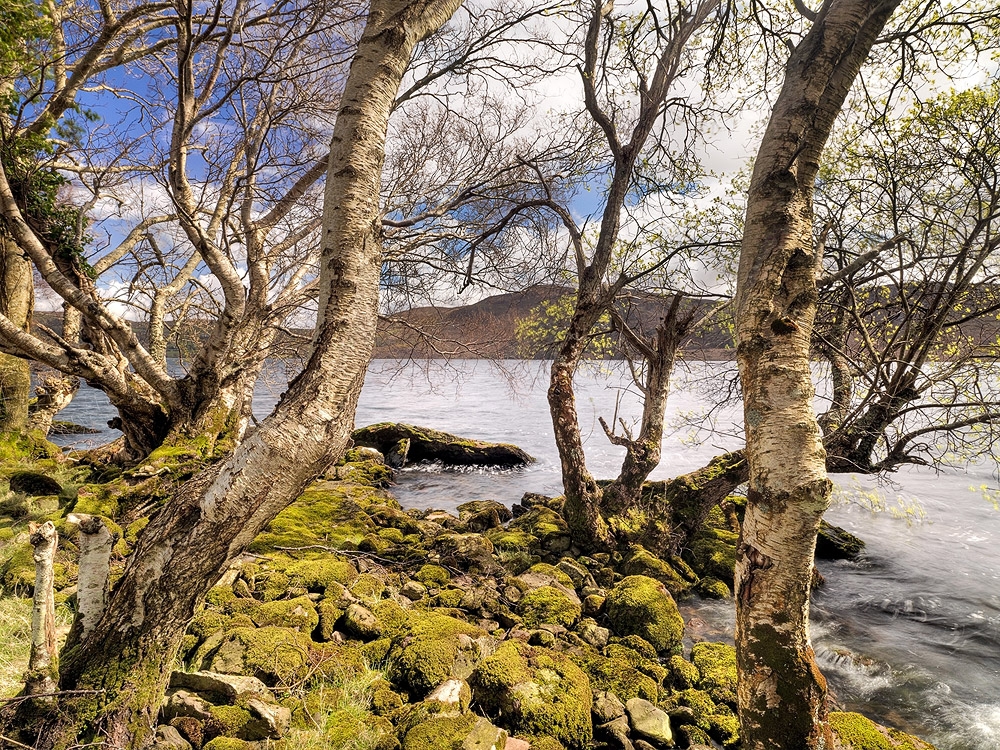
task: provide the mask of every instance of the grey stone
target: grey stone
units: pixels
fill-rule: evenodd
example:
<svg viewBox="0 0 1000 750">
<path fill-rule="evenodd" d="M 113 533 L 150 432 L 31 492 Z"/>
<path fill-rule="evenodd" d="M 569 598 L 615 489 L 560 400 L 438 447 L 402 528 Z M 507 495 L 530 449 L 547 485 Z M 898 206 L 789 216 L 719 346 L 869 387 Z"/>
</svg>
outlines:
<svg viewBox="0 0 1000 750">
<path fill-rule="evenodd" d="M 204 721 L 211 717 L 211 704 L 197 695 L 185 690 L 172 690 L 165 696 L 160 713 L 164 723 L 178 716 L 189 716 Z"/>
<path fill-rule="evenodd" d="M 608 643 L 610 636 L 610 630 L 606 628 L 599 626 L 596 621 L 590 618 L 586 618 L 580 622 L 576 629 L 580 637 L 588 644 L 601 651 Z"/>
<path fill-rule="evenodd" d="M 673 737 L 668 714 L 648 701 L 640 698 L 632 698 L 626 704 L 626 710 L 633 733 L 643 739 L 660 746 L 668 746 L 673 744 Z"/>
<path fill-rule="evenodd" d="M 352 634 L 363 640 L 370 640 L 378 637 L 380 633 L 377 617 L 369 610 L 361 604 L 353 603 L 347 607 L 343 617 L 343 626 L 348 634 Z"/>
<path fill-rule="evenodd" d="M 206 671 L 188 672 L 174 671 L 171 675 L 169 684 L 171 688 L 184 689 L 211 696 L 218 696 L 228 702 L 235 701 L 239 696 L 247 694 L 255 694 L 269 698 L 273 698 L 271 691 L 261 680 L 251 676 L 224 674 Z"/>
<path fill-rule="evenodd" d="M 251 720 L 244 729 L 247 739 L 257 740 L 274 739 L 279 739 L 287 733 L 291 722 L 291 712 L 289 708 L 255 698 L 251 698 L 246 702 L 246 706 L 251 715 Z"/>
<path fill-rule="evenodd" d="M 410 438 L 402 438 L 391 445 L 385 454 L 385 463 L 390 467 L 396 469 L 402 468 L 405 466 L 411 443 Z"/>
<path fill-rule="evenodd" d="M 628 736 L 629 728 L 628 719 L 623 715 L 611 721 L 596 726 L 597 734 L 610 740 L 612 744 L 616 745 L 624 750 L 634 750 L 634 747 Z"/>
<path fill-rule="evenodd" d="M 181 735 L 177 729 L 172 726 L 162 724 L 157 727 L 156 734 L 153 746 L 153 750 L 192 750 L 192 745 L 185 739 Z"/>
<path fill-rule="evenodd" d="M 453 678 L 447 680 L 439 685 L 424 699 L 428 702 L 433 701 L 440 703 L 445 711 L 454 711 L 460 713 L 467 710 L 471 701 L 471 690 L 466 680 Z"/>
<path fill-rule="evenodd" d="M 461 746 L 462 750 L 504 750 L 507 738 L 507 732 L 497 727 L 485 718 L 479 718 L 468 735 L 464 739 Z"/>
<path fill-rule="evenodd" d="M 586 581 L 589 576 L 589 571 L 582 565 L 576 561 L 570 558 L 562 558 L 559 562 L 557 566 L 560 570 L 567 574 L 573 582 L 575 587 L 579 587 Z"/>
<path fill-rule="evenodd" d="M 626 715 L 626 710 L 624 705 L 618 697 L 613 693 L 608 691 L 597 690 L 593 692 L 594 703 L 593 701 L 592 712 L 596 724 L 604 724 Z"/>
<path fill-rule="evenodd" d="M 418 581 L 410 580 L 400 589 L 400 594 L 404 597 L 412 601 L 417 601 L 424 597 L 427 593 L 427 587 Z"/>
</svg>

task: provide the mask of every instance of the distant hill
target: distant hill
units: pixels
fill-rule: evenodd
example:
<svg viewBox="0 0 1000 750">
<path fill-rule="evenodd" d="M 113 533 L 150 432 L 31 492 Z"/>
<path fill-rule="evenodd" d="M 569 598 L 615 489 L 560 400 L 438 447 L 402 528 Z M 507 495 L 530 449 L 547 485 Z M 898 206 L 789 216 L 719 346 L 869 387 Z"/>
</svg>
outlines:
<svg viewBox="0 0 1000 750">
<path fill-rule="evenodd" d="M 494 295 L 469 305 L 454 307 L 417 307 L 380 319 L 374 357 L 387 359 L 428 358 L 551 358 L 558 344 L 558 324 L 552 326 L 551 335 L 544 341 L 527 343 L 518 337 L 518 326 L 523 321 L 538 318 L 542 303 L 553 303 L 575 292 L 571 288 L 554 285 L 539 285 L 517 292 Z M 709 359 L 731 359 L 734 355 L 730 334 L 717 325 L 694 334 L 685 349 L 693 356 Z M 631 300 L 627 317 L 634 328 L 651 336 L 656 325 L 665 313 L 666 298 L 640 293 Z M 168 336 L 168 356 L 177 357 L 182 351 L 191 352 L 197 341 L 207 333 L 208 325 L 195 322 L 187 325 L 175 336 Z M 274 348 L 276 357 L 301 355 L 301 336 L 309 337 L 310 331 L 291 331 L 295 337 L 281 336 Z M 62 335 L 62 317 L 59 312 L 36 311 L 33 322 L 37 334 L 42 326 Z M 148 330 L 145 322 L 134 322 L 135 333 L 144 344 L 148 343 Z M 707 303 L 692 302 L 705 308 Z"/>
<path fill-rule="evenodd" d="M 550 358 L 556 349 L 559 331 L 554 329 L 548 342 L 527 344 L 518 337 L 518 325 L 523 321 L 538 317 L 540 306 L 546 302 L 552 303 L 575 292 L 571 288 L 553 285 L 538 285 L 522 291 L 491 296 L 473 304 L 457 307 L 418 307 L 394 315 L 380 321 L 375 354 L 376 358 L 432 358 L 439 357 Z M 717 324 L 693 335 L 684 349 L 694 356 L 710 359 L 730 359 L 735 355 L 731 335 Z M 650 336 L 665 313 L 670 299 L 640 292 L 630 299 L 627 319 L 640 332 Z M 687 303 L 707 310 L 710 303 L 696 301 Z"/>
</svg>

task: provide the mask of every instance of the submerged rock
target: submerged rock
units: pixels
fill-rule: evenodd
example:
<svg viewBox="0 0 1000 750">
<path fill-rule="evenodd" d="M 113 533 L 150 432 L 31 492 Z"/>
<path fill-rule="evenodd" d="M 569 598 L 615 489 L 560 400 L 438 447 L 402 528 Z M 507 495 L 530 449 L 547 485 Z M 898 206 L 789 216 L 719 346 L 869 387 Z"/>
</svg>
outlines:
<svg viewBox="0 0 1000 750">
<path fill-rule="evenodd" d="M 864 551 L 865 543 L 859 538 L 842 528 L 830 524 L 824 520 L 821 523 L 817 538 L 815 556 L 819 559 L 841 559 L 856 560 Z"/>
<path fill-rule="evenodd" d="M 497 444 L 464 438 L 436 430 L 399 423 L 379 423 L 355 430 L 352 436 L 355 444 L 374 448 L 387 455 L 389 461 L 388 454 L 402 441 L 409 441 L 408 449 L 402 459 L 409 462 L 436 461 L 453 465 L 484 465 L 506 467 L 522 466 L 534 462 L 534 458 L 516 446 L 505 444 Z"/>
</svg>

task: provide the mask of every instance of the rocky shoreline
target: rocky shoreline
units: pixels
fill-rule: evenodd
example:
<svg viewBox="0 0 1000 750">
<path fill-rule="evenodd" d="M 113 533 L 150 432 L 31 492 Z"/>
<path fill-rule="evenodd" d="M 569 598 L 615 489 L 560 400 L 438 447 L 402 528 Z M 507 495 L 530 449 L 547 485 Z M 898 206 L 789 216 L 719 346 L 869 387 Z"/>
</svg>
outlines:
<svg viewBox="0 0 1000 750">
<path fill-rule="evenodd" d="M 273 521 L 211 591 L 184 638 L 159 718 L 157 750 L 247 750 L 348 747 L 369 750 L 580 750 L 591 747 L 624 750 L 739 748 L 735 652 L 729 644 L 700 641 L 685 649 L 685 624 L 676 602 L 692 596 L 731 597 L 739 499 L 714 512 L 683 556 L 663 561 L 639 547 L 622 554 L 583 555 L 573 547 L 557 499 L 528 494 L 512 509 L 490 500 L 472 500 L 456 511 L 404 511 L 386 490 L 392 471 L 373 449 L 355 449 Z M 30 546 L 25 556 L 17 525 L 29 517 L 55 520 L 64 536 L 56 577 L 61 601 L 74 596 L 73 531 L 63 521 L 69 512 L 99 514 L 115 522 L 117 566 L 170 485 L 195 469 L 191 455 L 163 450 L 132 472 L 70 490 L 49 483 L 46 495 L 24 495 L 22 506 L 5 505 L 0 531 L 14 552 L 0 560 L 0 582 L 7 592 L 30 582 Z M 832 718 L 838 748 L 923 750 L 932 746 L 855 714 L 837 713 Z"/>
</svg>

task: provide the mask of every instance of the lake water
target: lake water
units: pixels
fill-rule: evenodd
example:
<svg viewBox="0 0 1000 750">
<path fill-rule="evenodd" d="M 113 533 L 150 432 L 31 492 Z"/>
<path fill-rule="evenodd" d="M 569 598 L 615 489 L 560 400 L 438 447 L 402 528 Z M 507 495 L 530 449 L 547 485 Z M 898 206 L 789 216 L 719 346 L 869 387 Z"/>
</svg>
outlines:
<svg viewBox="0 0 1000 750">
<path fill-rule="evenodd" d="M 985 465 L 964 471 L 903 468 L 886 483 L 860 476 L 836 475 L 837 501 L 826 517 L 867 541 L 866 557 L 858 563 L 819 563 L 827 584 L 814 596 L 811 633 L 817 653 L 839 705 L 916 733 L 944 750 L 992 750 L 1000 746 L 1000 514 L 981 489 L 998 489 L 991 468 Z M 447 471 L 437 467 L 412 467 L 399 473 L 395 494 L 405 506 L 451 508 L 469 499 L 496 499 L 510 505 L 526 491 L 560 494 L 558 461 L 546 404 L 547 365 L 539 362 L 507 362 L 502 370 L 480 360 L 420 365 L 378 361 L 372 364 L 358 410 L 357 424 L 397 420 L 486 440 L 516 443 L 537 458 L 537 463 L 518 471 Z M 739 406 L 732 403 L 710 415 L 717 430 L 710 436 L 691 427 L 696 417 L 734 384 L 733 363 L 699 363 L 677 374 L 667 416 L 677 427 L 664 439 L 663 462 L 652 478 L 666 478 L 698 468 L 714 455 L 740 445 Z M 598 422 L 601 415 L 610 423 L 616 414 L 630 421 L 638 412 L 636 394 L 621 390 L 622 372 L 614 365 L 589 367 L 578 376 L 578 404 L 590 471 L 600 478 L 615 474 L 623 451 L 609 444 Z M 697 602 L 683 607 L 690 631 L 709 637 L 732 639 L 733 602 Z M 113 414 L 102 394 L 83 388 L 78 398 L 59 417 L 100 428 Z M 257 387 L 254 411 L 262 418 L 270 411 L 285 383 L 280 367 Z M 107 430 L 86 440 L 100 443 L 118 434 Z"/>
</svg>

